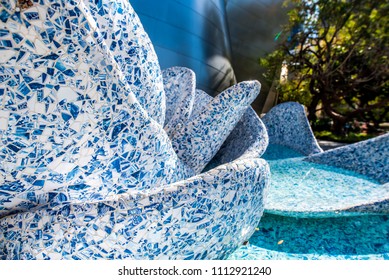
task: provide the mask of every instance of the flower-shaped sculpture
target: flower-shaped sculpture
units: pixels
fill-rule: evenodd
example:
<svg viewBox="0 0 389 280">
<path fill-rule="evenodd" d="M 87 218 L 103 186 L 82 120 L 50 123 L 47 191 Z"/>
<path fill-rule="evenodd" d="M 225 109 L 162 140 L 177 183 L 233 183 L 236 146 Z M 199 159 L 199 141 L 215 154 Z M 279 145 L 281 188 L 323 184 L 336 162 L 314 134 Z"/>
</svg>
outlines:
<svg viewBox="0 0 389 280">
<path fill-rule="evenodd" d="M 1 157 L 0 172 L 0 249 L 0 259 L 118 259 L 122 258 L 155 259 L 175 258 L 180 259 L 225 258 L 243 241 L 251 235 L 263 212 L 263 202 L 270 172 L 265 161 L 258 158 L 267 146 L 266 130 L 248 106 L 259 93 L 260 85 L 256 81 L 240 83 L 211 99 L 195 88 L 194 72 L 184 68 L 172 68 L 161 72 L 153 47 L 128 1 L 57 0 L 31 1 L 1 0 L 0 15 L 0 117 Z M 237 153 L 231 153 L 227 147 L 238 147 L 242 139 L 234 136 L 252 137 Z M 218 159 L 229 153 L 223 160 L 214 160 L 212 170 L 201 173 L 218 151 Z M 244 124 L 251 124 L 252 133 L 243 128 Z M 231 139 L 219 150 L 232 131 Z"/>
</svg>

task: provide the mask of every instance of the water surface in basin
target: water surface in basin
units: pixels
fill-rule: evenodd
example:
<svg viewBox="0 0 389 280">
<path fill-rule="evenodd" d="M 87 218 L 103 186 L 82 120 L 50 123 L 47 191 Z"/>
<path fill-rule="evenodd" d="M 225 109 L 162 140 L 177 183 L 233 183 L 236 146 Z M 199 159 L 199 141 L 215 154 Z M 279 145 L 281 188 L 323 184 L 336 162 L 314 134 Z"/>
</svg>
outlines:
<svg viewBox="0 0 389 280">
<path fill-rule="evenodd" d="M 279 145 L 270 145 L 263 157 L 268 161 L 272 172 L 271 186 L 265 206 L 265 212 L 255 232 L 249 241 L 248 245 L 242 246 L 231 255 L 229 259 L 250 260 L 273 259 L 353 259 L 357 260 L 370 259 L 389 259 L 389 215 L 369 215 L 360 213 L 353 215 L 346 215 L 337 211 L 355 205 L 377 201 L 388 196 L 389 190 L 383 185 L 367 177 L 354 172 L 330 166 L 306 162 L 303 155 L 295 151 Z"/>
<path fill-rule="evenodd" d="M 295 151 L 282 146 L 275 145 L 271 145 L 264 155 L 264 158 L 268 160 L 271 172 L 271 186 L 265 208 L 267 213 L 273 213 L 282 215 L 303 216 L 317 216 L 339 215 L 338 211 L 359 205 L 368 204 L 372 202 L 379 201 L 385 198 L 389 198 L 389 184 L 383 185 L 368 177 L 348 170 L 332 166 L 308 162 L 303 160 L 304 156 Z"/>
<path fill-rule="evenodd" d="M 264 214 L 253 236 L 251 237 L 247 246 L 242 246 L 230 256 L 230 259 L 332 259 L 389 259 L 389 215 L 367 215 L 348 217 L 318 218 L 299 218 L 282 216 L 270 214 Z"/>
</svg>

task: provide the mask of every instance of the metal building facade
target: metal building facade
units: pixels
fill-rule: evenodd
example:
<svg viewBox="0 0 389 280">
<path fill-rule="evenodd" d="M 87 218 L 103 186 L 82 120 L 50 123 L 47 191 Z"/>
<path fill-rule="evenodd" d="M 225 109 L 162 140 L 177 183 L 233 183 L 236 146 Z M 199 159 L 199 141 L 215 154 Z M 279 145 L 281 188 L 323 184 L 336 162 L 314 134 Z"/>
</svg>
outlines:
<svg viewBox="0 0 389 280">
<path fill-rule="evenodd" d="M 258 112 L 262 111 L 268 95 L 269 87 L 265 82 L 262 75 L 263 70 L 259 67 L 258 58 L 273 49 L 275 45 L 274 37 L 280 30 L 280 24 L 285 22 L 286 15 L 285 9 L 281 7 L 283 0 L 131 0 L 131 4 L 139 16 L 155 47 L 162 69 L 174 66 L 184 66 L 190 68 L 196 73 L 197 81 L 197 87 L 204 90 L 210 94 L 214 95 L 235 83 L 241 81 L 254 79 L 259 80 L 262 84 L 261 94 L 253 104 L 254 109 Z"/>
<path fill-rule="evenodd" d="M 162 69 L 174 66 L 184 66 L 190 68 L 196 73 L 197 81 L 197 86 L 211 94 L 214 94 L 223 90 L 236 82 L 235 77 L 231 63 L 231 52 L 229 40 L 226 12 L 224 0 L 131 0 L 131 4 L 139 16 L 145 29 L 148 33 L 150 38 L 153 43 L 161 65 Z"/>
</svg>

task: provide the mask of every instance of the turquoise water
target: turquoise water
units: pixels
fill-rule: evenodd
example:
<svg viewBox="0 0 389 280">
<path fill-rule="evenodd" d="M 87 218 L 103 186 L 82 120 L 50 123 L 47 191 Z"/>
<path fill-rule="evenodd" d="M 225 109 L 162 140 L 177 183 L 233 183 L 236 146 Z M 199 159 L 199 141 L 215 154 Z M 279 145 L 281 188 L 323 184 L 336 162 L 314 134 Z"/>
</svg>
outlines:
<svg viewBox="0 0 389 280">
<path fill-rule="evenodd" d="M 296 151 L 281 145 L 276 145 L 272 144 L 274 145 L 268 145 L 268 146 L 262 158 L 270 162 L 274 160 L 278 160 L 294 158 L 299 158 L 304 157 L 304 155 Z"/>
<path fill-rule="evenodd" d="M 304 161 L 304 157 L 292 150 L 278 146 L 272 146 L 265 156 L 269 163 L 271 172 L 271 188 L 265 206 L 266 212 L 283 215 L 288 215 L 304 217 L 311 216 L 330 216 L 347 215 L 351 214 L 343 211 L 356 206 L 369 204 L 389 197 L 389 183 L 385 186 L 366 176 L 347 170 L 331 166 L 313 163 Z"/>
<path fill-rule="evenodd" d="M 347 217 L 327 218 L 299 218 L 282 216 L 270 214 L 264 214 L 259 224 L 257 229 L 249 241 L 249 244 L 238 249 L 235 253 L 230 256 L 230 259 L 241 259 L 245 260 L 254 259 L 389 259 L 389 215 L 371 215 Z"/>
<path fill-rule="evenodd" d="M 342 210 L 358 205 L 370 203 L 388 197 L 389 189 L 369 178 L 353 172 L 339 168 L 302 161 L 304 156 L 297 152 L 281 146 L 271 145 L 263 156 L 269 163 L 272 175 L 270 191 L 265 206 L 265 213 L 248 244 L 239 248 L 229 259 L 254 259 L 389 259 L 389 215 L 365 215 L 357 213 L 351 216 Z"/>
</svg>

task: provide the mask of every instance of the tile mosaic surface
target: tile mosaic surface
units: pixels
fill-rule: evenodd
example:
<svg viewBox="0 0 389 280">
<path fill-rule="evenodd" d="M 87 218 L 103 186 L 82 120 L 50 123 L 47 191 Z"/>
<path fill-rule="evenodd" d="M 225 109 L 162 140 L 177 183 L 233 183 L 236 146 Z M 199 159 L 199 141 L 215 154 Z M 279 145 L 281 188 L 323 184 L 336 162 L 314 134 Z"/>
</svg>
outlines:
<svg viewBox="0 0 389 280">
<path fill-rule="evenodd" d="M 294 102 L 288 102 L 277 105 L 262 118 L 269 135 L 269 144 L 263 158 L 269 161 L 272 173 L 272 185 L 266 209 L 270 213 L 303 217 L 312 216 L 327 216 L 348 215 L 362 213 L 389 213 L 389 185 L 388 181 L 389 167 L 389 134 L 374 138 L 370 140 L 324 152 L 319 147 L 306 118 L 303 106 Z"/>
<path fill-rule="evenodd" d="M 262 213 L 264 196 L 267 188 L 269 172 L 267 164 L 261 159 L 238 160 L 165 188 L 158 188 L 148 193 L 134 191 L 113 197 L 109 200 L 97 203 L 73 203 L 35 210 L 8 216 L 0 220 L 0 259 L 114 259 L 224 259 L 238 247 L 242 241 L 250 237 Z"/>
<path fill-rule="evenodd" d="M 202 90 L 198 89 L 196 89 L 195 94 L 195 100 L 194 102 L 195 106 L 193 106 L 192 112 L 190 116 L 190 120 L 191 120 L 199 115 L 204 109 L 213 99 L 214 98 Z"/>
<path fill-rule="evenodd" d="M 266 150 L 262 157 L 267 160 L 271 161 L 272 160 L 278 160 L 296 158 L 300 158 L 305 156 L 303 154 L 285 146 L 276 144 L 270 144 L 266 149 Z"/>
<path fill-rule="evenodd" d="M 261 84 L 257 81 L 249 81 L 247 82 L 242 82 L 227 89 L 211 100 L 199 114 L 188 121 L 183 123 L 177 124 L 171 138 L 172 144 L 177 154 L 185 164 L 192 168 L 196 173 L 201 172 L 217 152 L 225 140 L 234 128 L 245 112 L 250 104 L 252 103 L 259 93 Z"/>
<path fill-rule="evenodd" d="M 322 152 L 322 151 L 315 138 L 306 116 L 304 108 L 301 104 L 294 102 L 285 102 L 273 107 L 262 119 L 267 129 L 269 137 L 269 144 L 276 144 L 285 146 L 293 149 L 305 155 L 309 155 Z"/>
<path fill-rule="evenodd" d="M 248 245 L 241 247 L 231 255 L 230 259 L 306 259 L 310 260 L 343 259 L 389 259 L 389 215 L 367 215 L 351 217 L 317 218 L 311 218 L 297 219 L 293 217 L 286 217 L 275 215 L 265 214 L 262 218 L 255 232 L 250 239 Z"/>
<path fill-rule="evenodd" d="M 385 178 L 387 171 L 382 164 L 386 162 L 388 157 L 387 148 L 387 136 L 381 136 L 370 140 L 330 151 L 306 157 L 301 153 L 281 145 L 269 145 L 263 157 L 268 161 L 272 172 L 271 185 L 265 207 L 265 213 L 256 229 L 247 246 L 242 246 L 231 255 L 228 259 L 249 260 L 373 260 L 389 260 L 389 218 L 388 214 L 389 206 L 388 191 L 389 184 Z"/>
<path fill-rule="evenodd" d="M 1 139 L 0 160 L 0 217 L 0 255 L 2 259 L 112 259 L 123 258 L 146 259 L 216 259 L 225 258 L 244 240 L 249 238 L 262 214 L 270 172 L 265 160 L 251 158 L 237 159 L 231 157 L 229 162 L 195 176 L 217 151 L 259 92 L 259 82 L 244 82 L 227 90 L 217 97 L 209 99 L 193 88 L 196 80 L 192 71 L 182 68 L 167 69 L 162 77 L 152 46 L 136 15 L 127 1 L 89 1 L 35 0 L 29 8 L 19 7 L 16 0 L 0 0 L 0 135 Z M 166 133 L 162 126 L 165 122 L 165 91 L 168 98 L 166 127 L 175 128 Z M 194 98 L 199 102 L 201 110 L 192 110 Z M 262 153 L 249 148 L 251 156 Z M 263 149 L 263 144 L 252 147 Z"/>
<path fill-rule="evenodd" d="M 141 105 L 148 112 L 149 116 L 163 126 L 165 115 L 165 97 L 161 71 L 156 53 L 153 46 L 138 17 L 131 6 L 128 0 L 84 0 L 79 3 L 86 5 L 94 19 L 97 27 L 100 31 L 101 36 L 99 39 L 104 40 L 106 46 L 118 65 L 125 77 L 127 83 Z"/>
<path fill-rule="evenodd" d="M 270 213 L 276 213 L 282 215 L 305 216 L 330 216 L 347 215 L 355 207 L 366 206 L 389 200 L 389 184 L 382 185 L 378 182 L 363 175 L 347 170 L 335 167 L 312 163 L 301 160 L 304 158 L 293 158 L 295 159 L 269 161 L 270 166 L 272 173 L 271 190 L 269 194 L 266 206 L 266 211 Z M 376 211 L 388 212 L 389 209 L 382 207 Z"/>
<path fill-rule="evenodd" d="M 229 162 L 233 159 L 238 158 L 242 159 L 249 158 L 261 157 L 267 148 L 268 146 L 268 137 L 266 128 L 251 106 L 245 113 L 234 129 L 223 144 L 220 149 L 210 163 L 204 168 L 208 170 L 216 166 Z"/>
<path fill-rule="evenodd" d="M 183 67 L 172 67 L 167 69 L 163 70 L 163 78 L 166 95 L 167 104 L 166 105 L 166 116 L 164 129 L 171 138 L 177 125 L 180 125 L 188 121 L 192 113 L 196 91 L 196 82 L 195 73 L 190 69 Z"/>
<path fill-rule="evenodd" d="M 388 135 L 370 141 L 308 158 L 321 163 L 320 168 L 298 156 L 298 152 L 307 155 L 321 152 L 308 125 L 302 106 L 294 103 L 280 104 L 263 118 L 268 131 L 249 106 L 261 90 L 258 81 L 244 82 L 230 88 L 214 98 L 195 88 L 195 75 L 190 69 L 175 67 L 161 72 L 153 47 L 137 16 L 128 1 L 89 1 L 35 0 L 30 7 L 20 7 L 15 0 L 0 0 L 0 160 L 0 259 L 225 259 L 245 240 L 251 236 L 262 215 L 270 178 L 269 166 L 260 158 L 270 141 L 271 146 L 264 156 L 269 157 L 275 180 L 283 185 L 283 189 L 272 188 L 266 210 L 279 214 L 313 216 L 325 214 L 326 219 L 310 222 L 329 245 L 330 251 L 307 250 L 314 244 L 294 235 L 303 225 L 276 215 L 277 225 L 264 221 L 260 235 L 254 235 L 251 243 L 260 246 L 253 250 L 265 258 L 388 258 L 387 219 L 380 220 L 379 234 L 375 235 L 368 222 L 385 216 L 363 216 L 369 213 L 387 213 L 389 204 L 387 177 Z M 355 215 L 353 224 L 343 221 L 352 231 L 367 232 L 374 240 L 364 240 L 355 235 L 349 240 L 337 230 L 342 226 L 328 216 L 339 215 L 339 209 L 342 215 Z M 266 245 L 262 237 L 271 237 L 273 232 L 288 233 L 284 246 Z M 373 177 L 378 183 L 361 176 L 321 165 L 331 163 Z M 288 153 L 275 152 L 276 145 L 285 145 L 293 149 L 295 154 L 289 160 L 282 160 L 276 156 L 288 157 Z M 349 251 L 357 241 L 365 245 L 359 252 Z M 251 258 L 253 254 L 243 251 L 240 258 Z M 341 240 L 336 247 L 332 246 L 335 236 Z M 300 185 L 287 185 L 298 181 Z M 206 172 L 200 173 L 207 164 Z"/>
<path fill-rule="evenodd" d="M 41 1 L 23 12 L 16 12 L 15 1 L 2 1 L 1 39 L 2 75 L 0 87 L 2 91 L 2 115 L 6 122 L 1 132 L 2 147 L 0 153 L 2 159 L 0 182 L 2 186 L 0 216 L 15 210 L 23 210 L 47 203 L 59 203 L 71 200 L 101 200 L 131 188 L 146 189 L 190 177 L 194 173 L 185 167 L 175 153 L 165 132 L 143 109 L 132 92 L 123 74 L 106 45 L 93 18 L 81 1 Z"/>
<path fill-rule="evenodd" d="M 286 253 L 281 251 L 275 250 L 269 250 L 249 244 L 239 248 L 239 249 L 229 256 L 228 260 L 389 260 L 389 253 L 382 254 L 360 255 L 340 255 L 318 254 L 310 253 L 312 254 L 306 254 Z"/>
<path fill-rule="evenodd" d="M 327 164 L 355 171 L 375 179 L 381 183 L 389 183 L 389 133 L 364 141 L 330 150 L 320 154 L 311 156 L 305 160 L 308 161 L 323 164 Z"/>
</svg>

